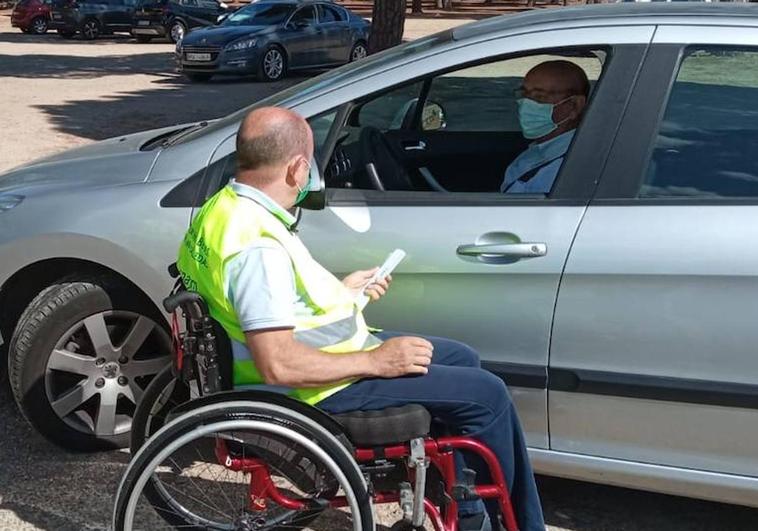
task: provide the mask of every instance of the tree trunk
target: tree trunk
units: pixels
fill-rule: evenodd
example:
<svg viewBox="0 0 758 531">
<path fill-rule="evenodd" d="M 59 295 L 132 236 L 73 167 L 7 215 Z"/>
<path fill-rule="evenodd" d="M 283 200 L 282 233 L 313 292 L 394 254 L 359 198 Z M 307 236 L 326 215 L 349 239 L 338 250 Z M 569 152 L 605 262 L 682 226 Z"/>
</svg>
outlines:
<svg viewBox="0 0 758 531">
<path fill-rule="evenodd" d="M 412 7 L 411 12 L 414 14 L 420 14 L 423 12 L 422 7 L 422 0 L 412 0 Z"/>
<path fill-rule="evenodd" d="M 371 31 L 369 41 L 369 49 L 370 53 L 374 53 L 396 45 L 400 44 L 404 30 L 404 26 L 406 11 L 406 0 L 375 0 L 373 6 Z"/>
</svg>

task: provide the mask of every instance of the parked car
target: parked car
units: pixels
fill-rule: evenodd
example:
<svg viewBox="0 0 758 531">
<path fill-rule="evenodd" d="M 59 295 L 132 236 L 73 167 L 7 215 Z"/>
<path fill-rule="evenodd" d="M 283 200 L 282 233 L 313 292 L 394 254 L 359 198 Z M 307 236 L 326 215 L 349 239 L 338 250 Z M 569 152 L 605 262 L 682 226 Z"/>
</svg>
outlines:
<svg viewBox="0 0 758 531">
<path fill-rule="evenodd" d="M 156 37 L 169 37 L 171 41 L 175 43 L 183 39 L 184 35 L 191 29 L 213 25 L 217 23 L 220 17 L 229 11 L 227 4 L 214 0 L 137 0 L 136 12 L 131 32 L 139 42 L 147 42 Z"/>
<path fill-rule="evenodd" d="M 192 81 L 205 81 L 217 74 L 253 74 L 266 81 L 274 81 L 284 78 L 288 71 L 329 67 L 343 64 L 366 57 L 370 23 L 346 9 L 331 2 L 315 1 L 260 0 L 235 12 L 217 26 L 193 31 L 177 44 L 176 57 L 179 68 Z"/>
<path fill-rule="evenodd" d="M 131 32 L 136 0 L 53 0 L 50 28 L 56 29 L 60 36 L 64 38 L 73 38 L 78 32 L 85 40 L 94 40 L 100 36 L 120 32 Z"/>
<path fill-rule="evenodd" d="M 754 147 L 758 140 L 758 14 L 751 6 L 683 3 L 571 7 L 486 20 L 423 38 L 312 79 L 256 104 L 288 106 L 306 117 L 314 130 L 318 163 L 326 178 L 325 210 L 304 212 L 298 231 L 316 259 L 338 274 L 381 263 L 390 250 L 402 247 L 408 255 L 395 272 L 391 294 L 367 308 L 367 320 L 377 326 L 453 337 L 469 343 L 481 353 L 485 367 L 507 380 L 527 435 L 535 470 L 539 473 L 758 506 L 758 326 L 758 162 Z M 0 176 L 0 328 L 8 350 L 11 387 L 23 413 L 48 439 L 79 450 L 126 443 L 130 416 L 146 382 L 165 362 L 170 351 L 166 318 L 158 305 L 173 285 L 165 267 L 173 261 L 193 212 L 236 172 L 235 135 L 247 108 L 219 120 L 160 129 L 100 142 L 38 161 Z M 593 85 L 588 108 L 552 190 L 547 195 L 500 194 L 503 172 L 526 145 L 518 129 L 514 91 L 530 67 L 552 57 L 572 61 L 584 69 Z"/>
<path fill-rule="evenodd" d="M 19 28 L 23 33 L 44 34 L 48 31 L 50 15 L 50 8 L 49 3 L 43 0 L 21 0 L 15 4 L 11 17 L 11 26 Z"/>
</svg>

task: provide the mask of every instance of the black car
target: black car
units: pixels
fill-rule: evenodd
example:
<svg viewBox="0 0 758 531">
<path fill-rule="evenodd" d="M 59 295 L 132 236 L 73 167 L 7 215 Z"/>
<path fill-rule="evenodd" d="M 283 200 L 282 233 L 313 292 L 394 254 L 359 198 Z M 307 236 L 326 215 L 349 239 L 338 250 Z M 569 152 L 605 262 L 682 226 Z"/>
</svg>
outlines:
<svg viewBox="0 0 758 531">
<path fill-rule="evenodd" d="M 190 32 L 176 47 L 176 56 L 180 70 L 190 79 L 196 81 L 209 80 L 214 74 L 253 74 L 264 80 L 273 81 L 283 78 L 289 70 L 324 68 L 343 64 L 366 57 L 370 23 L 347 9 L 328 1 L 306 0 L 260 0 L 233 13 L 216 26 Z"/>
<path fill-rule="evenodd" d="M 188 31 L 194 28 L 212 25 L 218 21 L 219 17 L 227 13 L 229 9 L 225 3 L 214 0 L 137 0 L 136 12 L 131 32 L 139 42 L 149 42 L 152 38 L 168 36 L 172 42 L 179 42 Z"/>
<path fill-rule="evenodd" d="M 72 38 L 79 32 L 84 39 L 92 40 L 103 34 L 110 34 L 116 32 L 130 32 L 137 0 L 53 0 L 50 28 L 56 29 L 63 38 Z"/>
</svg>

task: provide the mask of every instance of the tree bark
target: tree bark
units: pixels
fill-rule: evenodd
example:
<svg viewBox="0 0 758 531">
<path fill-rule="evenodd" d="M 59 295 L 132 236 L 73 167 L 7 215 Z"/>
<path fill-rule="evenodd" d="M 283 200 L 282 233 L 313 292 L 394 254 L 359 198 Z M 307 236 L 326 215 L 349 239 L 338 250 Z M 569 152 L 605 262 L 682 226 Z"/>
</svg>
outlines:
<svg viewBox="0 0 758 531">
<path fill-rule="evenodd" d="M 371 33 L 369 39 L 369 50 L 371 54 L 399 44 L 402 40 L 406 11 L 406 0 L 375 0 L 373 5 Z"/>
<path fill-rule="evenodd" d="M 412 5 L 411 12 L 414 14 L 420 14 L 423 12 L 422 5 L 422 0 L 412 0 Z"/>
</svg>

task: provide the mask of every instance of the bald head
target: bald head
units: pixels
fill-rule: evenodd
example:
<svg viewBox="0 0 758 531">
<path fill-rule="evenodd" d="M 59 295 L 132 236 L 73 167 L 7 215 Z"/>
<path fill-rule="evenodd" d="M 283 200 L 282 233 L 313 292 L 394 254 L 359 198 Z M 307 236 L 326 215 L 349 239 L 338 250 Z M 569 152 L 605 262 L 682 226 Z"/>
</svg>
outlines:
<svg viewBox="0 0 758 531">
<path fill-rule="evenodd" d="M 242 122 L 238 131 L 236 142 L 239 171 L 258 171 L 285 165 L 291 162 L 293 158 L 301 156 L 308 160 L 312 157 L 313 147 L 312 133 L 308 124 L 301 116 L 290 110 L 276 107 L 265 107 L 254 110 L 248 114 Z"/>
<path fill-rule="evenodd" d="M 544 62 L 532 68 L 527 74 L 524 80 L 524 88 L 566 96 L 589 96 L 590 86 L 588 79 L 583 69 L 574 63 L 564 60 L 553 60 Z"/>
</svg>

